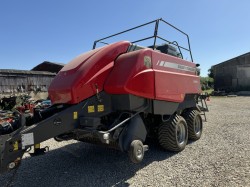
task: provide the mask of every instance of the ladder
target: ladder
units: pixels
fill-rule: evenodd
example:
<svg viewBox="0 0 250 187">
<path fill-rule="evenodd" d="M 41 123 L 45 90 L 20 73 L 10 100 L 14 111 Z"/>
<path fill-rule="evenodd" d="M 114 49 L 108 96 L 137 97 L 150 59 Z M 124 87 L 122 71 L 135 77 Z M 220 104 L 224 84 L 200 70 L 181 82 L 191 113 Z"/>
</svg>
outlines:
<svg viewBox="0 0 250 187">
<path fill-rule="evenodd" d="M 201 112 L 201 115 L 203 115 L 205 120 L 206 122 L 207 120 L 206 121 L 206 116 L 205 112 L 209 112 L 208 107 L 206 101 L 207 97 L 208 99 L 209 97 L 208 93 L 204 93 L 206 94 L 200 94 L 197 101 L 197 104 Z"/>
</svg>

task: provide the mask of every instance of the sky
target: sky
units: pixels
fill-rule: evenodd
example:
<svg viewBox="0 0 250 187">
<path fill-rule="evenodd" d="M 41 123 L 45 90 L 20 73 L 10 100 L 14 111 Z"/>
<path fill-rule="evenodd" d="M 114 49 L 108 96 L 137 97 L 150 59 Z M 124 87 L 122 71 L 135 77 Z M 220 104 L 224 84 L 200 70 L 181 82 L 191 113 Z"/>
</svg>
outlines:
<svg viewBox="0 0 250 187">
<path fill-rule="evenodd" d="M 42 0 L 38 1 L 30 0 L 0 0 L 0 69 L 14 69 L 29 70 L 38 64 L 44 61 L 58 62 L 66 64 L 72 59 L 82 53 L 91 50 L 95 40 L 156 19 L 162 18 L 182 30 L 189 35 L 194 62 L 200 64 L 201 72 L 201 76 L 207 76 L 208 70 L 211 66 L 248 52 L 250 52 L 250 1 L 248 0 L 155 0 L 93 0 Z M 132 36 L 141 39 L 147 31 L 141 31 Z M 127 40 L 127 38 L 121 38 L 121 40 Z"/>
</svg>

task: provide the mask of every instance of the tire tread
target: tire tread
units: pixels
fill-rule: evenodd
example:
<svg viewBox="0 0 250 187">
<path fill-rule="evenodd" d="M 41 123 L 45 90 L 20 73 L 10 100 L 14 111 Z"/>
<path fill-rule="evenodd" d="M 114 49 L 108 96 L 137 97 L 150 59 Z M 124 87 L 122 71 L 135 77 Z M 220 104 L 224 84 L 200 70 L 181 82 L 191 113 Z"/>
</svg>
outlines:
<svg viewBox="0 0 250 187">
<path fill-rule="evenodd" d="M 178 152 L 183 150 L 185 147 L 185 145 L 181 147 L 178 146 L 176 138 L 176 126 L 180 121 L 184 121 L 186 123 L 184 118 L 183 117 L 176 114 L 171 118 L 169 122 L 164 122 L 159 126 L 158 133 L 158 138 L 160 146 L 166 150 Z"/>
<path fill-rule="evenodd" d="M 191 140 L 196 140 L 200 139 L 202 132 L 201 133 L 199 136 L 197 136 L 194 130 L 194 128 L 195 118 L 197 117 L 201 118 L 200 116 L 200 112 L 197 110 L 187 110 L 182 116 L 184 117 L 187 123 L 188 129 L 188 139 Z M 201 126 L 202 129 L 203 127 L 202 120 L 201 123 L 202 128 Z"/>
</svg>

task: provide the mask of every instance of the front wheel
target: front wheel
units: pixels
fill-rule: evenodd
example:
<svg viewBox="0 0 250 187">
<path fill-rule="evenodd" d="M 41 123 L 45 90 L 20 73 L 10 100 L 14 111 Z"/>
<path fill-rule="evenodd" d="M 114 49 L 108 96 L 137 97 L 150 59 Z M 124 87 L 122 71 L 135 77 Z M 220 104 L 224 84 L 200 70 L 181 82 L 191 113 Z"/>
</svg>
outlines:
<svg viewBox="0 0 250 187">
<path fill-rule="evenodd" d="M 184 118 L 176 114 L 173 116 L 172 116 L 170 120 L 161 124 L 158 130 L 158 136 L 159 144 L 166 150 L 178 152 L 184 150 L 187 143 L 188 137 L 188 129 L 187 124 Z"/>
<path fill-rule="evenodd" d="M 130 148 L 128 152 L 130 159 L 133 163 L 139 163 L 143 160 L 144 156 L 144 147 L 143 143 L 139 140 L 135 140 L 130 144 Z"/>
</svg>

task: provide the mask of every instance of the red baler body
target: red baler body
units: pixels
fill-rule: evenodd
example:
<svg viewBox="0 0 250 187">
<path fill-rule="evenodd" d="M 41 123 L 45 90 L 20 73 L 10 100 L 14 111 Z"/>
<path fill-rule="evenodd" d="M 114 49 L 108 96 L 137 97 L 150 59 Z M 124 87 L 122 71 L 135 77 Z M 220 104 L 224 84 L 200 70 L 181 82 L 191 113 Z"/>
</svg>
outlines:
<svg viewBox="0 0 250 187">
<path fill-rule="evenodd" d="M 183 59 L 166 54 L 161 53 L 158 51 L 147 48 L 135 51 L 127 52 L 130 42 L 122 41 L 93 50 L 76 57 L 61 70 L 52 82 L 49 89 L 49 95 L 53 103 L 62 103 L 75 104 L 96 94 L 97 92 L 104 91 L 110 94 L 130 94 L 149 99 L 177 102 L 179 103 L 183 101 L 185 94 L 195 94 L 200 93 L 200 83 L 199 78 L 196 74 L 196 65 Z M 145 58 L 146 58 L 150 65 L 146 65 Z"/>
</svg>

